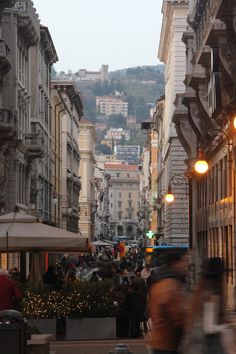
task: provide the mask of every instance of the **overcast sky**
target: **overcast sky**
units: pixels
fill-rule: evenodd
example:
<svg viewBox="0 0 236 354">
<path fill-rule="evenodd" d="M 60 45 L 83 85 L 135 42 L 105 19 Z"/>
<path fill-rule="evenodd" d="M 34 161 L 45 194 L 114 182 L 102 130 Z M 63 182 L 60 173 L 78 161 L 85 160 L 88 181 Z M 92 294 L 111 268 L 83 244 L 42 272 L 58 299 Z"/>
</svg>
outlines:
<svg viewBox="0 0 236 354">
<path fill-rule="evenodd" d="M 83 68 L 90 70 L 98 70 L 102 64 L 109 64 L 109 71 L 135 66 L 148 65 L 155 65 L 159 63 L 157 56 L 161 24 L 161 10 L 162 0 L 33 0 L 42 24 L 48 27 L 52 36 L 59 57 L 59 61 L 56 65 L 56 71 L 72 69 L 74 71 Z"/>
</svg>

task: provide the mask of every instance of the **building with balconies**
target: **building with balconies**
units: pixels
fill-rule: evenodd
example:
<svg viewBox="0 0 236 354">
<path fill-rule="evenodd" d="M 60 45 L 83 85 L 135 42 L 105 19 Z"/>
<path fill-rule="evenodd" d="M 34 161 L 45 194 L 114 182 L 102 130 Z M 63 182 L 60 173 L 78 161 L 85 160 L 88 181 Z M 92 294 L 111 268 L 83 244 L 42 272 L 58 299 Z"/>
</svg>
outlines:
<svg viewBox="0 0 236 354">
<path fill-rule="evenodd" d="M 13 210 L 16 205 L 20 208 L 27 209 L 30 205 L 30 190 L 32 167 L 35 159 L 41 158 L 44 152 L 44 142 L 41 132 L 35 131 L 31 125 L 32 109 L 32 101 L 33 91 L 31 85 L 31 78 L 38 78 L 38 69 L 32 61 L 31 56 L 33 48 L 38 48 L 40 40 L 40 26 L 38 18 L 31 0 L 17 2 L 3 2 L 15 6 L 6 8 L 2 14 L 1 19 L 1 53 L 0 58 L 1 76 L 2 78 L 0 88 L 0 119 L 1 143 L 0 141 L 2 178 L 1 183 L 0 200 L 1 212 L 5 213 Z"/>
<path fill-rule="evenodd" d="M 203 271 L 208 257 L 223 257 L 226 273 L 224 279 L 224 290 L 227 307 L 232 310 L 236 308 L 235 285 L 235 262 L 236 256 L 235 251 L 236 235 L 235 212 L 235 172 L 236 142 L 233 122 L 236 112 L 235 88 L 236 82 L 236 60 L 235 53 L 236 49 L 235 13 L 235 2 L 231 0 L 227 1 L 219 0 L 211 1 L 189 0 L 188 27 L 183 36 L 183 40 L 186 45 L 186 76 L 185 81 L 186 87 L 184 93 L 177 95 L 175 103 L 176 107 L 174 117 L 179 138 L 186 152 L 189 176 L 190 206 L 190 242 L 193 252 L 192 267 L 195 281 Z M 209 168 L 207 173 L 201 177 L 194 172 L 194 164 L 198 156 L 199 147 L 204 152 Z"/>
<path fill-rule="evenodd" d="M 124 235 L 132 239 L 136 239 L 138 236 L 138 213 L 140 209 L 140 172 L 137 165 L 129 165 L 125 163 L 115 164 L 117 163 L 105 163 L 104 169 L 111 176 L 109 182 L 110 219 L 110 236 L 113 238 L 119 235 Z"/>
<path fill-rule="evenodd" d="M 31 207 L 40 219 L 45 223 L 51 224 L 57 226 L 61 226 L 53 219 L 52 201 L 53 197 L 52 176 L 53 161 L 52 150 L 52 122 L 51 111 L 51 86 L 50 79 L 51 67 L 58 59 L 56 51 L 49 31 L 47 27 L 40 25 L 40 40 L 39 45 L 32 48 L 31 51 L 31 61 L 32 59 L 31 74 L 32 79 L 31 86 L 31 114 L 30 121 L 32 134 L 38 135 L 43 143 L 44 149 L 43 157 L 34 160 L 32 167 L 31 180 Z M 39 75 L 35 75 L 37 71 Z"/>
<path fill-rule="evenodd" d="M 79 124 L 83 114 L 83 104 L 80 94 L 75 88 L 74 84 L 68 81 L 52 81 L 52 96 L 53 108 L 52 112 L 53 118 L 53 141 L 55 145 L 53 148 L 53 164 L 52 179 L 54 200 L 57 200 L 54 206 L 54 216 L 63 227 L 69 231 L 79 233 L 79 200 L 81 185 L 79 170 L 81 156 L 79 148 Z"/>
</svg>

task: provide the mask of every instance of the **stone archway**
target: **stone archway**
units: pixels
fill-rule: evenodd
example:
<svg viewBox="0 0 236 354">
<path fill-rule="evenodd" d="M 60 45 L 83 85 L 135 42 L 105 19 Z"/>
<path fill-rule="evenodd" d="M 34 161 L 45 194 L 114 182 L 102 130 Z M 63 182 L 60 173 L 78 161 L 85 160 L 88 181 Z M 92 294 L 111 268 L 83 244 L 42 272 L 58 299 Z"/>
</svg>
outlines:
<svg viewBox="0 0 236 354">
<path fill-rule="evenodd" d="M 117 228 L 117 234 L 118 236 L 122 236 L 123 234 L 123 226 L 122 225 L 118 225 Z"/>
</svg>

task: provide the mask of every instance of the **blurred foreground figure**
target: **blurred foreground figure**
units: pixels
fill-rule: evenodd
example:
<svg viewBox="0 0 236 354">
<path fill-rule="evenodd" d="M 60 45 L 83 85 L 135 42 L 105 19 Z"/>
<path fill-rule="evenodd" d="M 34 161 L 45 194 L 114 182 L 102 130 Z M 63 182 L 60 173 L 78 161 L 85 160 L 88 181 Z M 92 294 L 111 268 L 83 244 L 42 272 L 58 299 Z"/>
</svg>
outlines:
<svg viewBox="0 0 236 354">
<path fill-rule="evenodd" d="M 186 296 L 184 280 L 188 270 L 188 256 L 186 255 L 186 251 L 173 249 L 166 256 L 167 265 L 161 269 L 155 277 L 155 282 L 151 285 L 150 292 L 149 306 L 150 316 L 152 323 L 152 330 L 149 345 L 153 354 L 173 354 L 177 353 L 182 337 L 185 324 L 186 312 Z"/>
<path fill-rule="evenodd" d="M 15 303 L 21 300 L 23 296 L 23 295 L 16 285 L 15 281 L 11 280 L 7 271 L 0 269 L 0 311 L 14 309 L 14 307 Z"/>
<path fill-rule="evenodd" d="M 201 353 L 208 354 L 235 354 L 234 333 L 229 324 L 226 320 L 224 310 L 224 291 L 223 287 L 224 275 L 224 268 L 221 258 L 217 257 L 214 257 L 209 259 L 206 266 L 206 270 L 202 277 L 194 294 L 190 309 L 190 314 L 185 338 L 182 345 L 181 353 L 186 354 L 197 354 Z"/>
</svg>

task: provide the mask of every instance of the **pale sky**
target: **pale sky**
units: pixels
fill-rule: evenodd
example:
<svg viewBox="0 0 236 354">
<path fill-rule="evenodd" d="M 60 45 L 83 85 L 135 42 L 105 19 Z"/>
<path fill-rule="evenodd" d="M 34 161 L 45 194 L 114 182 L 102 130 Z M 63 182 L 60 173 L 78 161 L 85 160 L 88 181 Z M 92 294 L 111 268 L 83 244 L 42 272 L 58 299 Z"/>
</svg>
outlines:
<svg viewBox="0 0 236 354">
<path fill-rule="evenodd" d="M 161 12 L 162 0 L 33 0 L 33 1 L 43 25 L 48 27 L 52 37 L 59 57 L 59 61 L 55 66 L 57 71 L 72 69 L 74 71 L 83 68 L 90 70 L 98 70 L 102 64 L 109 64 L 109 71 L 113 71 L 118 69 L 144 65 L 155 65 L 159 63 L 157 56 L 162 17 Z"/>
</svg>

